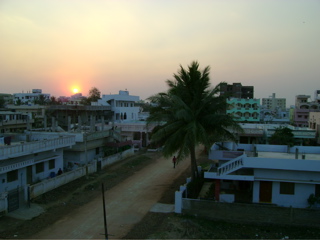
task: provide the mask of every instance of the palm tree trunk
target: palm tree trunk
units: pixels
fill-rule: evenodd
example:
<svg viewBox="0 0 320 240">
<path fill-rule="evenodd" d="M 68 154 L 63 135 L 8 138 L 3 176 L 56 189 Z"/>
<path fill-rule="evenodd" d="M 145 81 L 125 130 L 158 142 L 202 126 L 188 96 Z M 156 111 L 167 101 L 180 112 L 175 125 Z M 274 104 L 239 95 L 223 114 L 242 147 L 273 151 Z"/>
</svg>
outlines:
<svg viewBox="0 0 320 240">
<path fill-rule="evenodd" d="M 196 180 L 194 179 L 198 178 L 197 164 L 196 161 L 195 146 L 191 147 L 190 148 L 190 152 L 191 166 L 192 176 L 192 180 Z"/>
</svg>

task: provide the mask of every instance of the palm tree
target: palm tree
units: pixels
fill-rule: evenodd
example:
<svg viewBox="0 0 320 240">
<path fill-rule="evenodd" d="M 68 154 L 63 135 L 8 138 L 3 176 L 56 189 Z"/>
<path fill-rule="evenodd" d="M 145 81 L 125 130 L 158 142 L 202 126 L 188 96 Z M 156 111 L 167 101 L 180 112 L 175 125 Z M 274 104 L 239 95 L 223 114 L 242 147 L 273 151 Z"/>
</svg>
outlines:
<svg viewBox="0 0 320 240">
<path fill-rule="evenodd" d="M 174 74 L 174 80 L 167 80 L 166 82 L 169 87 L 169 91 L 156 94 L 148 98 L 155 106 L 151 108 L 148 123 L 156 122 L 160 125 L 152 131 L 151 142 L 163 145 L 163 154 L 166 158 L 177 153 L 177 160 L 180 161 L 190 155 L 191 163 L 192 179 L 198 178 L 197 164 L 195 150 L 197 146 L 203 144 L 208 150 L 215 141 L 230 140 L 236 140 L 234 135 L 230 130 L 241 131 L 241 127 L 234 121 L 233 117 L 225 114 L 227 105 L 226 99 L 222 96 L 218 96 L 220 84 L 210 90 L 209 65 L 203 71 L 199 70 L 199 62 L 193 61 L 186 71 L 181 65 L 178 74 Z"/>
</svg>

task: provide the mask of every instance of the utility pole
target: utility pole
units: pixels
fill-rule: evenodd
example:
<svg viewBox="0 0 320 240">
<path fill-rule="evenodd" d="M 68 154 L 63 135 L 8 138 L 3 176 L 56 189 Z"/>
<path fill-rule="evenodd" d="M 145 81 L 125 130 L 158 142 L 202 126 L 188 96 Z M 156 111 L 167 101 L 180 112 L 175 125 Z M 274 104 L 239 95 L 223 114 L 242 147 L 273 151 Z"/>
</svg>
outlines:
<svg viewBox="0 0 320 240">
<path fill-rule="evenodd" d="M 108 240 L 108 233 L 107 226 L 106 211 L 105 202 L 104 189 L 104 185 L 102 182 L 101 187 L 102 185 L 102 190 L 103 206 L 103 210 L 104 222 L 105 238 L 107 240 Z"/>
<path fill-rule="evenodd" d="M 84 135 L 85 149 L 85 161 L 86 173 L 86 177 L 88 180 L 88 160 L 87 145 L 87 132 L 84 132 L 84 133 L 83 137 Z"/>
</svg>

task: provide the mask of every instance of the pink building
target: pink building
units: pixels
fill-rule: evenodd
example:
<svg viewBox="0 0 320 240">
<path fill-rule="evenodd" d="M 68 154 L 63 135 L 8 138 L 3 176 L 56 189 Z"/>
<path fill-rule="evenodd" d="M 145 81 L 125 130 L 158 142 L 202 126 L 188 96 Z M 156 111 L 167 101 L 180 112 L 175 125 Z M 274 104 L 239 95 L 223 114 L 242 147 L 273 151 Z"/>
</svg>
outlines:
<svg viewBox="0 0 320 240">
<path fill-rule="evenodd" d="M 310 97 L 310 95 L 297 95 L 296 98 L 295 103 L 294 120 L 294 124 L 298 127 L 308 127 L 309 123 L 308 124 L 309 117 L 309 113 L 312 112 L 319 112 L 320 110 L 320 103 L 319 103 L 317 95 L 319 91 L 315 91 L 315 101 L 308 101 Z"/>
</svg>

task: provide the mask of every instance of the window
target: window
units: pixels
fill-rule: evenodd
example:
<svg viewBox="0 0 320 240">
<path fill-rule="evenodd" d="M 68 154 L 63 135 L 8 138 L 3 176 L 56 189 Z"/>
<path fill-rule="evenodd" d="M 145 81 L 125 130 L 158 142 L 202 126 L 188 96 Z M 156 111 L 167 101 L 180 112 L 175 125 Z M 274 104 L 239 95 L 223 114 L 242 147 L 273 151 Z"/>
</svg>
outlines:
<svg viewBox="0 0 320 240">
<path fill-rule="evenodd" d="M 295 185 L 294 183 L 284 182 L 280 182 L 280 194 L 285 194 L 294 195 L 294 189 Z"/>
<path fill-rule="evenodd" d="M 96 155 L 99 155 L 100 151 L 100 148 L 98 147 L 95 149 Z"/>
<path fill-rule="evenodd" d="M 37 164 L 36 165 L 36 173 L 40 173 L 44 171 L 44 163 L 42 162 Z"/>
<path fill-rule="evenodd" d="M 53 160 L 49 160 L 49 169 L 54 169 L 55 167 L 55 159 L 51 159 Z"/>
<path fill-rule="evenodd" d="M 7 182 L 12 182 L 18 180 L 18 170 L 12 170 L 14 171 L 7 172 Z"/>
</svg>

